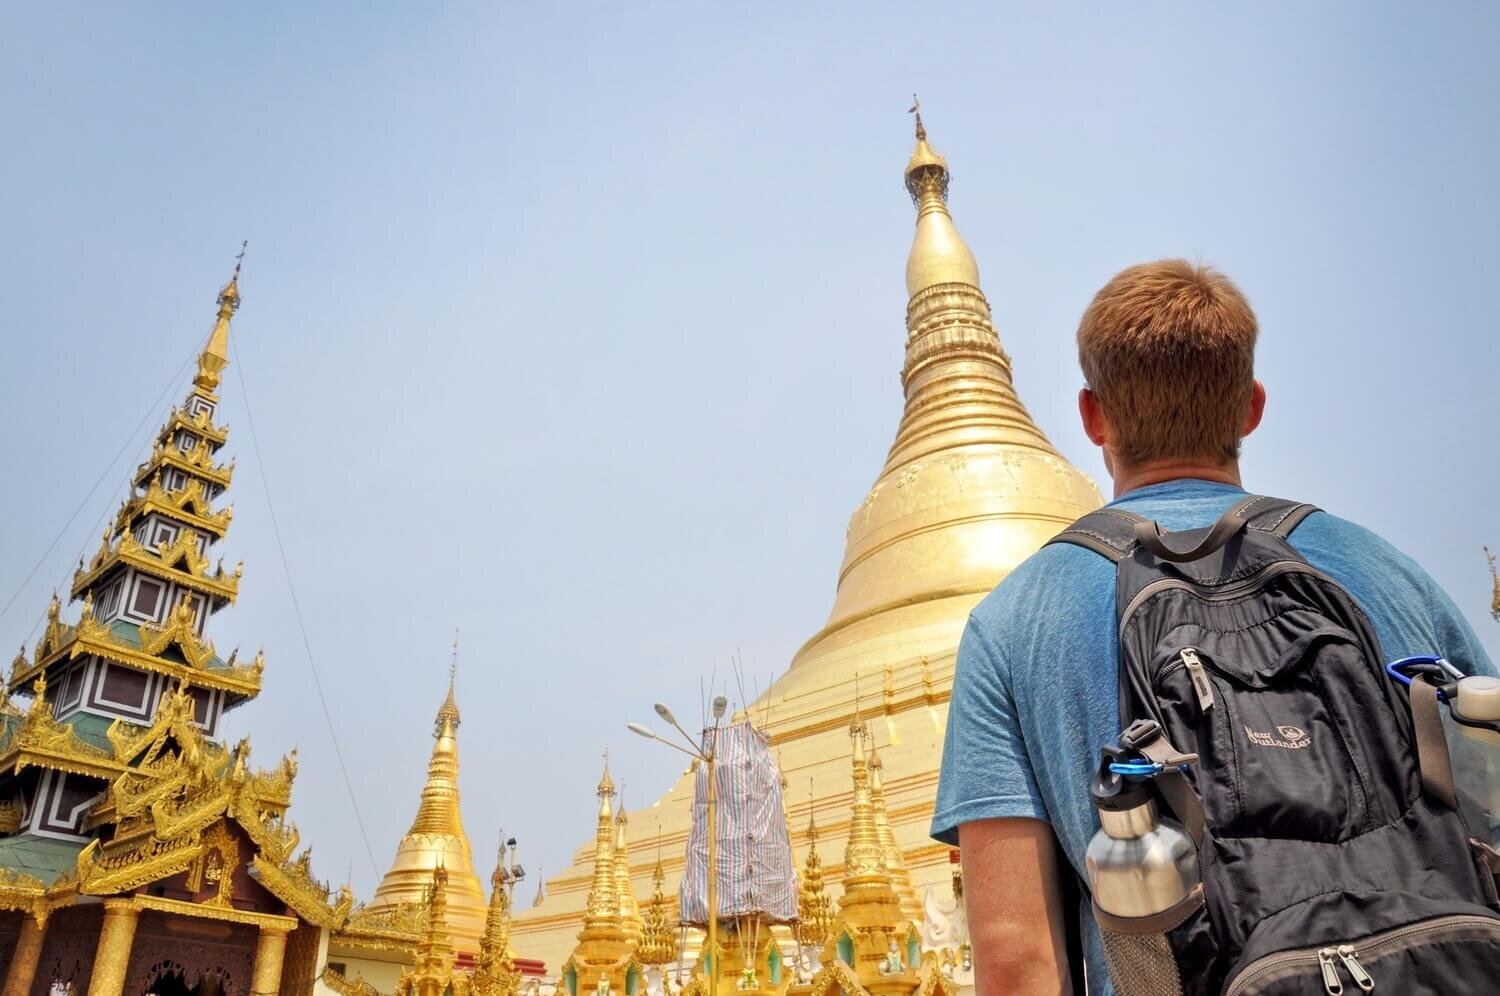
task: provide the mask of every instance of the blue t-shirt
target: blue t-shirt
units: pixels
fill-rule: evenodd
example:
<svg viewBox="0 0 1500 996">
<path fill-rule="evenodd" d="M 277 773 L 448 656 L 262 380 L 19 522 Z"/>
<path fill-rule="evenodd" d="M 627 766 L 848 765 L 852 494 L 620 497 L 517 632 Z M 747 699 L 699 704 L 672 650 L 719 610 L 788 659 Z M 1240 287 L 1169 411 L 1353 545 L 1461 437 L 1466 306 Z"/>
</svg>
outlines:
<svg viewBox="0 0 1500 996">
<path fill-rule="evenodd" d="M 1051 825 L 1074 869 L 1082 875 L 1085 849 L 1099 825 L 1088 791 L 1102 746 L 1118 737 L 1115 566 L 1104 557 L 1075 545 L 1048 545 L 1019 566 L 973 610 L 959 647 L 932 833 L 940 841 L 956 846 L 958 826 L 969 821 L 1008 817 L 1036 818 Z M 1306 560 L 1341 584 L 1368 614 L 1387 659 L 1430 653 L 1442 654 L 1464 671 L 1494 674 L 1494 668 L 1461 612 L 1421 567 L 1370 531 L 1322 511 L 1305 518 L 1289 541 Z M 1208 526 L 1245 494 L 1238 487 L 1186 478 L 1142 488 L 1110 503 L 1176 531 Z M 1091 995 L 1112 994 L 1097 928 L 1085 906 L 1082 916 Z"/>
</svg>

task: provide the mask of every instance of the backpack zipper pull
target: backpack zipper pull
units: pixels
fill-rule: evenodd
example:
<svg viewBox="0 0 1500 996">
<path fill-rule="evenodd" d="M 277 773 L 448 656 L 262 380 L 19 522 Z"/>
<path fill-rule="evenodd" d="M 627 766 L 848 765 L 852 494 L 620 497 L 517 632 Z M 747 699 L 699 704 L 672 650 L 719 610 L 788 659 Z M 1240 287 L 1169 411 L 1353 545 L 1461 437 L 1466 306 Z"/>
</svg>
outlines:
<svg viewBox="0 0 1500 996">
<path fill-rule="evenodd" d="M 1343 944 L 1338 947 L 1338 954 L 1360 988 L 1365 992 L 1372 992 L 1375 987 L 1374 979 L 1358 960 L 1355 948 L 1350 944 Z"/>
<path fill-rule="evenodd" d="M 1322 974 L 1325 991 L 1330 996 L 1341 996 L 1344 989 L 1335 959 L 1337 952 L 1334 947 L 1327 947 L 1319 950 L 1318 959 Z"/>
<path fill-rule="evenodd" d="M 1180 657 L 1191 680 L 1201 710 L 1205 712 L 1214 706 L 1215 699 L 1212 685 L 1207 675 L 1206 670 L 1195 648 L 1189 647 L 1180 650 Z"/>
</svg>

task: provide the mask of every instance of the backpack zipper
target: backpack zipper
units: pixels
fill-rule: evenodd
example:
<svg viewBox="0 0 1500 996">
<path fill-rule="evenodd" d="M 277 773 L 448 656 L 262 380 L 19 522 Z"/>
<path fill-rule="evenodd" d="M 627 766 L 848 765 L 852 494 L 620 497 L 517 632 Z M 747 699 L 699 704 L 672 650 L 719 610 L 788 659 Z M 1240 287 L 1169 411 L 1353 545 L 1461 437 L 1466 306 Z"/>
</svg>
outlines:
<svg viewBox="0 0 1500 996">
<path fill-rule="evenodd" d="M 1343 984 L 1334 959 L 1336 952 L 1334 947 L 1325 947 L 1318 951 L 1317 956 L 1320 969 L 1322 974 L 1325 991 L 1330 996 L 1341 996 L 1343 989 Z"/>
<path fill-rule="evenodd" d="M 1336 951 L 1361 990 L 1368 992 L 1373 991 L 1375 987 L 1374 979 L 1364 968 L 1357 958 L 1356 950 L 1352 944 L 1341 944 Z"/>
<path fill-rule="evenodd" d="M 1162 578 L 1147 584 L 1132 598 L 1121 615 L 1119 629 L 1122 636 L 1133 614 L 1147 599 L 1164 590 L 1178 588 L 1190 591 L 1207 601 L 1219 601 L 1230 600 L 1255 589 L 1267 578 L 1285 573 L 1306 573 L 1326 582 L 1335 583 L 1326 574 L 1307 564 L 1295 561 L 1275 561 L 1261 568 L 1248 577 L 1236 582 L 1205 592 L 1202 587 L 1189 581 L 1177 578 Z"/>
<path fill-rule="evenodd" d="M 1433 919 L 1372 935 L 1356 943 L 1346 943 L 1313 951 L 1306 949 L 1277 952 L 1258 959 L 1237 975 L 1223 996 L 1240 996 L 1251 991 L 1251 986 L 1265 976 L 1279 970 L 1300 965 L 1317 966 L 1322 974 L 1326 992 L 1332 996 L 1341 996 L 1343 984 L 1338 968 L 1340 960 L 1362 991 L 1371 992 L 1375 987 L 1375 979 L 1360 960 L 1360 955 L 1372 960 L 1387 949 L 1398 949 L 1405 943 L 1429 933 L 1442 933 L 1451 929 L 1482 927 L 1500 934 L 1500 918 L 1470 915 L 1454 915 Z"/>
<path fill-rule="evenodd" d="M 1201 712 L 1205 713 L 1213 707 L 1215 702 L 1213 688 L 1196 648 L 1186 647 L 1181 650 L 1179 656 L 1191 680 Z"/>
</svg>

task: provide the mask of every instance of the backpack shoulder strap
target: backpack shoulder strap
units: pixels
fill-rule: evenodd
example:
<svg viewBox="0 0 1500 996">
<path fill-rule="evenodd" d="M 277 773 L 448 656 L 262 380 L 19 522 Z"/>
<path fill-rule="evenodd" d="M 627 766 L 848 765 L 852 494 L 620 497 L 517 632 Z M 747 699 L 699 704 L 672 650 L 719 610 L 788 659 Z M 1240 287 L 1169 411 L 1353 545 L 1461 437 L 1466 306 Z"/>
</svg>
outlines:
<svg viewBox="0 0 1500 996">
<path fill-rule="evenodd" d="M 1148 520 L 1120 509 L 1103 508 L 1084 516 L 1049 541 L 1049 545 L 1066 543 L 1089 549 L 1116 563 L 1129 557 L 1141 540 L 1136 527 Z M 1318 510 L 1314 505 L 1282 499 L 1251 495 L 1238 503 L 1225 515 L 1244 520 L 1244 528 L 1252 529 L 1286 539 L 1307 516 Z"/>
<path fill-rule="evenodd" d="M 1262 496 L 1253 496 L 1236 506 L 1239 512 L 1247 521 L 1247 528 L 1271 534 L 1286 540 L 1295 528 L 1309 515 L 1319 510 L 1316 506 L 1306 503 Z"/>
<path fill-rule="evenodd" d="M 1129 556 L 1137 544 L 1135 529 L 1138 524 L 1144 521 L 1141 517 L 1118 509 L 1102 508 L 1086 515 L 1052 538 L 1048 544 L 1070 544 L 1084 547 L 1116 563 Z"/>
</svg>

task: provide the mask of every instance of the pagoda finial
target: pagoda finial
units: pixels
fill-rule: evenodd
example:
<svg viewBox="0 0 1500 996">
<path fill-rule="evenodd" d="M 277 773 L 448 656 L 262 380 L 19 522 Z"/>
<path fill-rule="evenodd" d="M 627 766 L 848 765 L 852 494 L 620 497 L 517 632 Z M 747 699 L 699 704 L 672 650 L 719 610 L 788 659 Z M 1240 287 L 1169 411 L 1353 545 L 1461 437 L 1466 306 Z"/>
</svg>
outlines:
<svg viewBox="0 0 1500 996">
<path fill-rule="evenodd" d="M 917 141 L 925 141 L 926 137 L 926 132 L 921 117 L 920 102 L 915 92 L 913 95 L 913 103 L 908 112 L 915 116 L 915 133 Z"/>
<path fill-rule="evenodd" d="M 222 372 L 229 360 L 228 339 L 231 319 L 240 306 L 241 299 L 237 284 L 248 241 L 244 240 L 238 255 L 231 279 L 219 292 L 216 302 L 219 306 L 216 320 L 205 347 L 198 360 L 198 370 L 194 380 L 195 387 L 204 394 L 213 396 L 219 386 Z"/>
<path fill-rule="evenodd" d="M 455 635 L 449 671 L 449 683 L 447 695 L 436 716 L 434 736 L 442 736 L 445 730 L 451 735 L 461 725 L 461 716 L 456 701 L 456 673 L 458 648 L 457 629 Z"/>
<path fill-rule="evenodd" d="M 603 774 L 595 792 L 603 801 L 615 796 L 615 789 L 609 768 L 609 750 L 607 746 L 603 749 Z"/>
<path fill-rule="evenodd" d="M 931 148 L 920 113 L 920 105 L 914 102 L 911 112 L 916 115 L 916 144 L 905 170 L 905 185 L 918 211 L 917 231 L 907 262 L 906 279 L 909 296 L 938 284 L 957 283 L 979 288 L 979 274 L 976 260 L 956 229 L 947 207 L 951 173 L 946 159 Z"/>
</svg>

